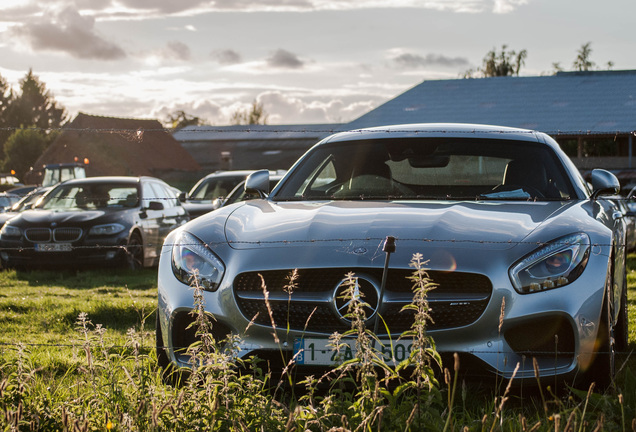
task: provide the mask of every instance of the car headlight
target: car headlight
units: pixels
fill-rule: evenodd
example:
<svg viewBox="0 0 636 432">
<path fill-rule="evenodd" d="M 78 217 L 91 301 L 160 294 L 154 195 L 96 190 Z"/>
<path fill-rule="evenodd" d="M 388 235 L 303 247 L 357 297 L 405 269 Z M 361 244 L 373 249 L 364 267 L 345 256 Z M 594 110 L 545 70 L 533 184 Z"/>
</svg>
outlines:
<svg viewBox="0 0 636 432">
<path fill-rule="evenodd" d="M 111 223 L 113 224 L 97 225 L 92 227 L 89 231 L 89 235 L 113 235 L 118 233 L 124 230 L 126 228 L 122 225 L 117 223 Z"/>
<path fill-rule="evenodd" d="M 590 239 L 585 233 L 577 233 L 560 238 L 551 242 L 527 256 L 510 268 L 509 275 L 515 289 L 522 294 L 557 288 L 571 283 L 579 277 L 587 264 L 590 252 Z"/>
<path fill-rule="evenodd" d="M 211 291 L 215 291 L 219 286 L 225 271 L 225 267 L 222 261 L 200 240 L 194 236 L 184 231 L 182 231 L 176 236 L 172 251 L 172 267 L 174 275 L 177 279 L 185 284 L 193 286 L 198 285 L 205 290 Z"/>
<path fill-rule="evenodd" d="M 7 223 L 6 222 L 0 231 L 0 235 L 1 237 L 12 238 L 17 238 L 21 237 L 22 232 L 19 228 L 12 226 Z"/>
</svg>

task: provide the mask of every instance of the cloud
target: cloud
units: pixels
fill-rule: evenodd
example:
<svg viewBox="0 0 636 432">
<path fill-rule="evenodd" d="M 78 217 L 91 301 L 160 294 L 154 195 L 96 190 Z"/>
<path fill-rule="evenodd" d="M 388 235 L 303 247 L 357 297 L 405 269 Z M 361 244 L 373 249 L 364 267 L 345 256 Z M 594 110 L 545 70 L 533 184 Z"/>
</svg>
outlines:
<svg viewBox="0 0 636 432">
<path fill-rule="evenodd" d="M 479 13 L 490 12 L 499 14 L 512 12 L 531 0 L 393 0 L 389 3 L 384 0 L 213 0 L 117 0 L 73 0 L 76 9 L 84 15 L 93 16 L 97 20 L 139 20 L 170 16 L 195 16 L 213 12 L 229 11 L 234 12 L 298 12 L 362 10 L 394 8 L 406 8 L 435 10 L 459 13 Z M 29 0 L 9 1 L 3 0 L 0 5 L 0 23 L 18 23 L 39 18 L 44 5 L 48 8 L 69 6 L 70 0 Z"/>
<path fill-rule="evenodd" d="M 263 104 L 264 109 L 268 116 L 268 123 L 272 124 L 289 123 L 295 124 L 328 123 L 338 123 L 351 121 L 378 105 L 374 101 L 361 101 L 356 97 L 349 101 L 342 98 L 322 98 L 317 94 L 300 97 L 279 91 L 266 91 L 257 96 L 257 101 Z"/>
<path fill-rule="evenodd" d="M 228 49 L 218 50 L 214 51 L 210 54 L 213 59 L 220 64 L 225 65 L 230 65 L 237 64 L 242 62 L 242 58 L 240 54 L 234 50 Z"/>
<path fill-rule="evenodd" d="M 139 55 L 139 57 L 144 59 L 145 64 L 156 67 L 162 65 L 187 62 L 192 59 L 191 50 L 186 44 L 178 41 L 169 41 L 164 47 L 148 52 L 144 52 Z"/>
<path fill-rule="evenodd" d="M 173 42 L 168 42 L 161 52 L 164 58 L 170 60 L 187 61 L 191 59 L 191 52 L 188 46 L 181 42 L 177 41 L 171 41 Z"/>
<path fill-rule="evenodd" d="M 520 6 L 527 4 L 528 0 L 494 0 L 493 12 L 499 14 L 504 14 L 512 12 Z"/>
<path fill-rule="evenodd" d="M 408 52 L 398 49 L 390 51 L 389 55 L 392 66 L 403 69 L 416 69 L 434 66 L 438 66 L 451 68 L 456 67 L 465 67 L 470 64 L 467 58 L 459 57 L 450 57 L 439 54 L 432 54 L 430 53 L 424 56 L 419 54 Z"/>
<path fill-rule="evenodd" d="M 269 57 L 266 60 L 267 65 L 273 68 L 290 69 L 300 69 L 304 67 L 305 63 L 299 59 L 296 55 L 290 52 L 283 49 L 278 49 Z"/>
<path fill-rule="evenodd" d="M 62 52 L 81 59 L 114 60 L 125 58 L 126 54 L 122 48 L 115 44 L 104 39 L 98 35 L 94 28 L 94 18 L 80 15 L 75 9 L 68 7 L 59 11 L 46 11 L 43 16 L 29 20 L 23 24 L 10 27 L 7 31 L 10 38 L 18 40 L 26 44 L 34 51 L 44 50 Z"/>
</svg>

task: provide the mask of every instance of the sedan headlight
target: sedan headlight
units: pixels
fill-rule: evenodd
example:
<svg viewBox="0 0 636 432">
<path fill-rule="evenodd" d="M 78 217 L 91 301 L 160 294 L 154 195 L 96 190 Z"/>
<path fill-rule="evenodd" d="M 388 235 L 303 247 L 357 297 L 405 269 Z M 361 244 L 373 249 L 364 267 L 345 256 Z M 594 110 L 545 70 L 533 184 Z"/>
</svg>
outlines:
<svg viewBox="0 0 636 432">
<path fill-rule="evenodd" d="M 7 223 L 6 222 L 0 231 L 0 235 L 1 237 L 10 238 L 17 238 L 21 237 L 22 232 L 19 228 L 12 226 Z"/>
<path fill-rule="evenodd" d="M 590 252 L 590 240 L 586 234 L 578 233 L 559 238 L 551 242 L 522 259 L 509 270 L 510 278 L 515 289 L 522 294 L 552 289 L 569 284 L 579 277 L 587 264 Z"/>
<path fill-rule="evenodd" d="M 172 251 L 172 267 L 174 274 L 177 279 L 185 284 L 194 286 L 198 284 L 202 288 L 209 291 L 215 291 L 219 286 L 225 271 L 225 267 L 223 263 L 201 240 L 184 231 L 182 231 L 176 236 Z"/>
<path fill-rule="evenodd" d="M 113 224 L 97 225 L 92 227 L 89 232 L 89 235 L 111 235 L 118 234 L 126 228 L 122 225 L 117 223 L 111 223 Z"/>
</svg>

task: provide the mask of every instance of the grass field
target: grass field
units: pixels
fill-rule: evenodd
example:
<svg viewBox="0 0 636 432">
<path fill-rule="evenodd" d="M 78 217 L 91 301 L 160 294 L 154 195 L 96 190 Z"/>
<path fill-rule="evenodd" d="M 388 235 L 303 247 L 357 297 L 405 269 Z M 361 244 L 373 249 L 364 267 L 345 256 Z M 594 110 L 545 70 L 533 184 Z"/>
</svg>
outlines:
<svg viewBox="0 0 636 432">
<path fill-rule="evenodd" d="M 243 366 L 254 373 L 239 374 L 228 353 L 213 346 L 200 346 L 197 352 L 202 364 L 182 385 L 172 385 L 156 367 L 154 331 L 156 300 L 156 270 L 139 271 L 0 272 L 0 424 L 1 430 L 215 430 L 401 430 L 504 430 L 547 431 L 636 430 L 636 364 L 629 354 L 620 356 L 622 367 L 615 392 L 566 391 L 556 395 L 547 389 L 525 396 L 507 392 L 503 386 L 487 389 L 468 387 L 457 381 L 451 364 L 447 376 L 435 383 L 430 370 L 424 367 L 406 381 L 395 378 L 389 383 L 364 359 L 338 372 L 326 391 L 310 381 L 294 387 L 272 379 L 256 365 L 249 363 Z M 636 255 L 630 255 L 628 265 L 630 341 L 630 351 L 636 347 Z M 434 364 L 435 356 L 422 350 L 427 357 L 420 365 Z"/>
</svg>

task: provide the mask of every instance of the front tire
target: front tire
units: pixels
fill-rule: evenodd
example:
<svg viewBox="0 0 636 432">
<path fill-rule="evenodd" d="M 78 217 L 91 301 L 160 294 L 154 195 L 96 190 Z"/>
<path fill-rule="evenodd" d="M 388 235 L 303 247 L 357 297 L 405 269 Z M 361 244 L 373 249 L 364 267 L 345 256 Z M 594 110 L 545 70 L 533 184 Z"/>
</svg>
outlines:
<svg viewBox="0 0 636 432">
<path fill-rule="evenodd" d="M 617 313 L 619 314 L 614 331 L 615 343 L 617 352 L 625 352 L 628 348 L 628 318 L 627 295 L 627 289 L 626 276 L 624 276 L 624 282 L 619 309 Z"/>
<path fill-rule="evenodd" d="M 588 383 L 595 382 L 597 390 L 602 391 L 609 389 L 612 386 L 615 375 L 615 365 L 616 351 L 615 332 L 612 323 L 610 306 L 609 291 L 607 291 L 604 302 L 596 340 L 594 348 L 594 359 L 588 373 Z"/>
<path fill-rule="evenodd" d="M 138 233 L 133 233 L 129 239 L 125 249 L 126 255 L 126 264 L 129 269 L 133 270 L 137 270 L 143 268 L 144 261 L 144 257 L 143 242 Z"/>
<path fill-rule="evenodd" d="M 170 362 L 164 346 L 164 342 L 161 328 L 159 316 L 159 312 L 157 310 L 156 317 L 156 351 L 157 363 L 160 368 L 164 370 L 168 369 L 170 365 Z"/>
</svg>

